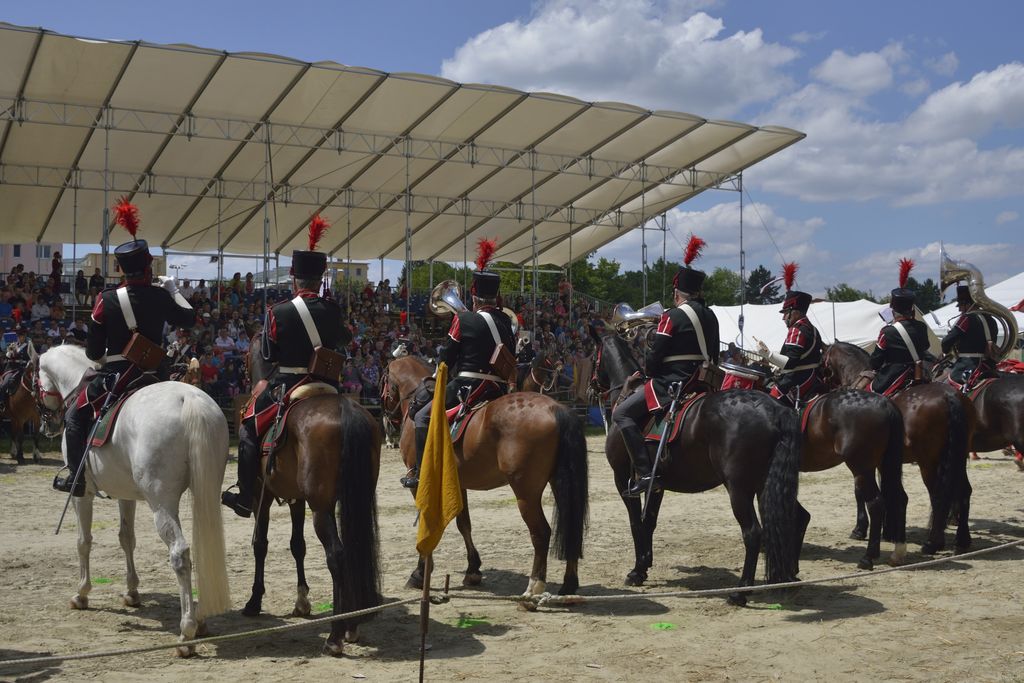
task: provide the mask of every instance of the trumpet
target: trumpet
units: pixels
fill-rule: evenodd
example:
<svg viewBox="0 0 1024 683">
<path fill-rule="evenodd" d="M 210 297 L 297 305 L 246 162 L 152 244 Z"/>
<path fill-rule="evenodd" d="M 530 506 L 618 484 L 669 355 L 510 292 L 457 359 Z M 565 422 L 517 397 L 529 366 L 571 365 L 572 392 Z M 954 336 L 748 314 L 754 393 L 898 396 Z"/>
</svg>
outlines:
<svg viewBox="0 0 1024 683">
<path fill-rule="evenodd" d="M 631 340 L 635 338 L 642 329 L 651 327 L 657 324 L 664 312 L 664 308 L 660 302 L 655 302 L 636 311 L 626 303 L 619 303 L 614 307 L 610 322 L 617 332 Z"/>
</svg>

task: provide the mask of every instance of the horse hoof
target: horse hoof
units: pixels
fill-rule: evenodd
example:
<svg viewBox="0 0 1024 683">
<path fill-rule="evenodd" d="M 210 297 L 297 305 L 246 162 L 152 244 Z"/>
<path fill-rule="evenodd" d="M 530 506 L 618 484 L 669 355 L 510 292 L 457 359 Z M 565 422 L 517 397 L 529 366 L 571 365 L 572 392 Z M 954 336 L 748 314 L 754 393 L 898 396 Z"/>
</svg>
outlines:
<svg viewBox="0 0 1024 683">
<path fill-rule="evenodd" d="M 196 638 L 201 638 L 206 637 L 210 635 L 208 627 L 205 621 L 201 621 L 197 623 L 196 632 L 194 636 Z"/>
<path fill-rule="evenodd" d="M 741 593 L 730 594 L 727 598 L 727 604 L 738 607 L 745 607 L 747 604 L 747 599 L 745 595 Z"/>
<path fill-rule="evenodd" d="M 241 613 L 243 616 L 250 617 L 255 617 L 260 615 L 261 611 L 261 603 L 254 603 L 251 601 L 242 609 Z"/>
<path fill-rule="evenodd" d="M 858 528 L 854 528 L 850 534 L 849 538 L 853 540 L 863 541 L 867 538 L 867 534 L 865 530 L 862 530 Z"/>
<path fill-rule="evenodd" d="M 175 656 L 179 658 L 190 658 L 195 654 L 195 650 L 193 646 L 179 646 L 175 648 Z"/>
<path fill-rule="evenodd" d="M 124 607 L 141 607 L 141 601 L 140 596 L 137 591 L 132 591 L 127 593 L 122 596 Z"/>
<path fill-rule="evenodd" d="M 627 576 L 624 582 L 625 586 L 638 587 L 643 586 L 647 578 L 647 574 L 633 569 Z"/>
<path fill-rule="evenodd" d="M 482 585 L 482 574 L 479 572 L 468 572 L 464 575 L 463 582 L 463 586 L 469 587 Z"/>
<path fill-rule="evenodd" d="M 933 555 L 942 550 L 944 548 L 938 544 L 934 544 L 930 542 L 924 543 L 921 548 L 921 553 L 927 555 Z"/>
<path fill-rule="evenodd" d="M 559 591 L 558 595 L 574 595 L 577 593 L 579 585 L 578 579 L 574 577 L 564 581 Z"/>
<path fill-rule="evenodd" d="M 519 611 L 532 612 L 537 612 L 537 604 L 532 601 L 524 601 L 518 603 L 517 607 Z"/>
<path fill-rule="evenodd" d="M 422 576 L 417 576 L 414 572 L 414 574 L 410 576 L 406 584 L 406 588 L 412 589 L 421 590 L 423 586 L 423 581 Z"/>
<path fill-rule="evenodd" d="M 308 617 L 311 613 L 311 606 L 309 602 L 302 603 L 297 601 L 292 611 L 291 615 L 295 617 Z"/>
<path fill-rule="evenodd" d="M 339 657 L 343 655 L 343 643 L 337 643 L 330 641 L 326 641 L 323 647 L 323 654 L 334 657 Z"/>
<path fill-rule="evenodd" d="M 873 570 L 874 566 L 872 561 L 870 558 L 864 557 L 859 560 L 857 565 L 859 569 L 866 570 Z"/>
<path fill-rule="evenodd" d="M 359 635 L 358 628 L 353 628 L 345 631 L 344 638 L 344 642 L 349 643 L 355 643 L 359 642 Z"/>
<path fill-rule="evenodd" d="M 88 598 L 85 596 L 76 596 L 71 599 L 70 604 L 70 608 L 77 610 L 84 610 L 88 609 Z"/>
<path fill-rule="evenodd" d="M 970 541 L 966 545 L 962 545 L 958 544 L 955 549 L 955 554 L 958 555 L 963 554 L 969 551 L 971 546 Z"/>
</svg>

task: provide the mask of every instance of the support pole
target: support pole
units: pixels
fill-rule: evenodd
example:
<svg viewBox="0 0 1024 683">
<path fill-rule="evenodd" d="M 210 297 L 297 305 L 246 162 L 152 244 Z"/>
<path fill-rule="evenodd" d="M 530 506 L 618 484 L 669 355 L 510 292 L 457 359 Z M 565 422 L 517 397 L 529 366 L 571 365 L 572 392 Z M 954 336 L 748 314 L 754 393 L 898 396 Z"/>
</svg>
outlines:
<svg viewBox="0 0 1024 683">
<path fill-rule="evenodd" d="M 468 249 L 468 210 L 469 212 L 468 198 L 463 197 L 464 234 L 463 243 L 464 248 L 463 293 L 468 292 L 469 288 Z"/>
<path fill-rule="evenodd" d="M 73 235 L 72 250 L 72 263 L 75 264 L 72 268 L 74 271 L 77 267 L 77 222 L 78 200 L 78 187 L 77 168 L 74 177 L 73 195 L 73 212 L 72 229 Z M 72 273 L 72 285 L 71 289 L 72 293 L 72 321 L 77 322 L 77 272 Z"/>
<path fill-rule="evenodd" d="M 221 308 L 221 297 L 222 297 L 220 284 L 223 279 L 223 259 L 222 232 L 222 197 L 223 193 L 221 184 L 218 181 L 217 210 L 217 246 L 218 264 L 217 273 L 218 271 L 217 305 L 219 311 Z"/>
<path fill-rule="evenodd" d="M 642 306 L 646 306 L 648 302 L 648 280 L 647 265 L 648 261 L 647 256 L 646 229 L 646 174 L 647 168 L 645 163 L 641 163 L 641 229 L 642 251 Z"/>
<path fill-rule="evenodd" d="M 573 301 L 573 296 L 574 292 L 572 284 L 572 244 L 573 228 L 574 210 L 571 204 L 568 208 L 569 221 L 568 238 L 568 250 L 569 254 L 567 266 L 567 279 L 569 284 L 568 309 L 568 329 L 573 330 L 573 312 L 574 308 Z"/>
<path fill-rule="evenodd" d="M 531 175 L 531 233 L 532 255 L 533 272 L 532 281 L 532 306 L 533 310 L 532 319 L 532 328 L 535 334 L 537 329 L 537 295 L 539 286 L 538 271 L 538 258 L 536 228 L 536 151 L 532 149 L 530 153 Z"/>
<path fill-rule="evenodd" d="M 740 298 L 740 314 L 738 320 L 738 325 L 740 333 L 740 349 L 745 348 L 744 335 L 744 309 L 746 301 L 746 272 L 745 268 L 744 233 L 743 217 L 744 213 L 743 182 L 741 171 L 737 180 L 739 187 L 740 200 L 739 203 L 739 215 L 740 277 L 741 281 Z"/>
<path fill-rule="evenodd" d="M 420 648 L 419 671 L 419 682 L 423 683 L 424 679 L 426 644 L 429 623 L 430 601 L 431 578 L 433 566 L 432 554 L 428 554 L 424 560 L 424 572 L 420 606 Z"/>
<path fill-rule="evenodd" d="M 410 162 L 411 154 L 409 150 L 409 139 L 405 143 L 405 174 L 406 178 L 405 201 L 405 247 L 406 275 L 404 283 L 406 293 L 405 306 L 407 324 L 411 324 L 409 317 L 411 313 L 411 301 L 413 268 L 412 261 L 411 205 L 410 170 Z"/>
<path fill-rule="evenodd" d="M 264 274 L 263 305 L 265 312 L 268 305 L 268 289 L 270 285 L 269 207 L 270 201 L 270 138 L 270 124 L 268 123 L 264 129 L 266 136 L 266 151 L 264 177 L 265 195 L 266 199 L 263 204 L 263 270 Z"/>
<path fill-rule="evenodd" d="M 101 236 L 101 272 L 105 281 L 108 276 L 109 234 L 110 214 L 109 190 L 110 186 L 109 175 L 109 140 L 110 124 L 109 109 L 104 109 L 104 165 L 103 176 L 104 180 L 103 203 L 103 210 L 102 214 L 103 224 Z"/>
<path fill-rule="evenodd" d="M 661 292 L 661 298 L 660 300 L 664 302 L 667 298 L 666 287 L 667 255 L 667 214 L 663 213 L 661 217 L 661 227 L 663 235 L 662 271 Z"/>
<path fill-rule="evenodd" d="M 347 311 L 351 316 L 352 308 L 352 272 L 351 249 L 351 212 L 352 208 L 351 203 L 352 197 L 351 192 L 351 188 L 346 188 L 346 204 L 347 208 L 346 217 L 346 246 L 347 252 L 346 256 L 347 264 L 346 268 L 347 290 Z M 368 273 L 367 280 L 369 280 Z"/>
</svg>

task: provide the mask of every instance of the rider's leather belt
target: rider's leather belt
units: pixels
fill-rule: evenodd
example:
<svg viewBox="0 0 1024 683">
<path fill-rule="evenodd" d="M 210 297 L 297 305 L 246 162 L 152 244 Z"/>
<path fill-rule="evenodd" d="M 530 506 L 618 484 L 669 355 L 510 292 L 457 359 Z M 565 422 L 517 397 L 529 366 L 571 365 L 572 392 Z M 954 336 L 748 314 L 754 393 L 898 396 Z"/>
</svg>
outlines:
<svg viewBox="0 0 1024 683">
<path fill-rule="evenodd" d="M 500 383 L 506 383 L 506 380 L 496 375 L 484 373 L 480 373 L 468 371 L 462 371 L 458 373 L 458 377 L 465 378 L 487 380 Z"/>
<path fill-rule="evenodd" d="M 814 364 L 807 364 L 790 368 L 782 369 L 779 374 L 789 374 L 810 369 L 816 368 L 820 365 L 816 363 Z"/>
<path fill-rule="evenodd" d="M 673 355 L 667 356 L 662 359 L 662 362 L 687 361 L 704 361 L 704 356 L 700 354 L 681 354 L 679 355 Z"/>
<path fill-rule="evenodd" d="M 981 358 L 985 357 L 985 354 L 981 353 L 957 353 L 958 357 L 965 358 Z"/>
<path fill-rule="evenodd" d="M 278 371 L 279 374 L 287 374 L 304 375 L 308 374 L 308 368 L 304 366 L 301 367 L 297 366 L 279 366 Z"/>
</svg>

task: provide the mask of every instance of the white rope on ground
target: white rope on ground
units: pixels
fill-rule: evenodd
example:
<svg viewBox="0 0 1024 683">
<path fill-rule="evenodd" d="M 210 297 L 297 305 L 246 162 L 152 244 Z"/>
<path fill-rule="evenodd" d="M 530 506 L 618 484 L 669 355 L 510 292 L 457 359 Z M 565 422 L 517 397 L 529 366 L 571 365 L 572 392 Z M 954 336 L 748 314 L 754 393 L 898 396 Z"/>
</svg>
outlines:
<svg viewBox="0 0 1024 683">
<path fill-rule="evenodd" d="M 137 654 L 167 649 L 214 643 L 309 627 L 371 614 L 402 605 L 420 602 L 421 596 L 382 604 L 378 606 L 336 615 L 331 615 L 306 621 L 229 634 L 220 635 L 135 648 L 130 648 L 63 655 L 57 655 L 7 660 L 0 660 L 0 668 L 6 668 L 29 664 L 46 664 L 69 661 Z"/>
<path fill-rule="evenodd" d="M 636 592 L 602 596 L 554 595 L 546 592 L 538 595 L 498 596 L 459 591 L 444 592 L 438 589 L 440 602 L 446 602 L 454 598 L 470 601 L 500 601 L 531 604 L 538 606 L 572 605 L 623 600 L 708 597 L 742 593 L 760 592 L 850 580 L 871 578 L 894 572 L 916 570 L 976 557 L 1009 548 L 1024 545 L 1024 538 L 983 549 L 906 565 L 793 582 L 689 591 L 655 592 Z M 223 635 L 135 648 L 6 660 L 0 660 L 0 669 L 31 664 L 43 664 L 144 653 L 166 649 L 228 641 L 313 626 L 375 613 L 394 607 L 420 602 L 422 598 L 416 597 L 387 603 L 376 607 L 289 624 Z"/>
<path fill-rule="evenodd" d="M 457 591 L 449 594 L 463 600 L 489 600 L 506 601 L 544 606 L 571 605 L 624 600 L 643 599 L 712 597 L 737 593 L 753 593 L 849 580 L 871 578 L 894 572 L 916 570 L 935 566 L 954 561 L 964 560 L 1012 547 L 1024 545 L 1024 538 L 995 546 L 961 554 L 933 559 L 911 564 L 820 578 L 780 583 L 689 591 L 655 592 L 635 592 L 601 596 L 555 595 L 546 592 L 538 595 L 500 596 Z"/>
</svg>

